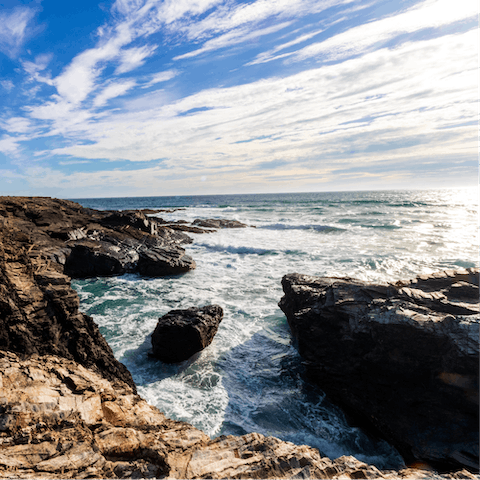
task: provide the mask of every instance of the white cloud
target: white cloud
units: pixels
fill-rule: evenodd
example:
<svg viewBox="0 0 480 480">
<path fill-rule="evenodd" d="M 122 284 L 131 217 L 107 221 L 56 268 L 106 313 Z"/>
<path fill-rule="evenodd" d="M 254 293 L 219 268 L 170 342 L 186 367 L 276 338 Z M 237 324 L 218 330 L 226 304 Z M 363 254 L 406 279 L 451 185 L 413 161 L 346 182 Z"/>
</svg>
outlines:
<svg viewBox="0 0 480 480">
<path fill-rule="evenodd" d="M 1 51 L 11 58 L 15 58 L 18 54 L 21 48 L 28 36 L 28 27 L 36 13 L 34 9 L 24 6 L 19 6 L 12 10 L 0 12 L 0 51 Z"/>
<path fill-rule="evenodd" d="M 352 163 L 367 165 L 376 162 L 450 155 L 455 158 L 476 153 L 475 129 L 470 126 L 459 127 L 447 132 L 443 127 L 476 118 L 476 97 L 477 89 L 474 46 L 476 41 L 476 31 L 405 44 L 393 50 L 384 49 L 338 64 L 310 70 L 284 78 L 275 78 L 229 88 L 208 89 L 175 102 L 118 115 L 85 127 L 81 137 L 95 143 L 58 149 L 53 153 L 91 159 L 100 158 L 142 161 L 166 158 L 163 165 L 177 173 L 187 174 L 192 168 L 202 167 L 206 176 L 220 169 L 249 171 L 261 163 L 277 159 L 294 163 L 296 170 L 310 170 L 314 174 L 337 168 L 339 159 L 347 166 Z M 177 116 L 182 112 L 205 107 L 210 108 L 187 116 Z"/>
<path fill-rule="evenodd" d="M 335 5 L 350 3 L 354 0 L 326 0 L 322 1 L 314 0 L 257 0 L 251 3 L 242 3 L 232 7 L 230 3 L 226 3 L 217 9 L 201 21 L 194 23 L 188 23 L 181 27 L 187 34 L 191 40 L 204 38 L 215 33 L 228 31 L 244 25 L 249 24 L 253 27 L 268 19 L 277 18 L 277 20 L 288 19 L 302 16 L 323 11 Z"/>
<path fill-rule="evenodd" d="M 147 58 L 153 54 L 157 48 L 157 46 L 150 46 L 146 45 L 146 46 L 127 49 L 122 50 L 120 57 L 120 64 L 115 71 L 114 75 L 122 74 L 130 71 L 144 64 L 146 58 Z"/>
<path fill-rule="evenodd" d="M 146 88 L 159 83 L 165 82 L 176 77 L 180 72 L 179 71 L 175 69 L 170 69 L 172 70 L 168 70 L 154 74 L 151 76 L 149 82 L 142 87 L 142 88 Z"/>
<path fill-rule="evenodd" d="M 283 58 L 294 54 L 294 52 L 290 53 L 283 54 L 279 56 L 275 54 L 280 51 L 288 48 L 297 44 L 302 43 L 323 32 L 325 29 L 317 30 L 300 36 L 295 39 L 285 43 L 278 45 L 272 49 L 266 52 L 262 52 L 252 61 L 246 64 L 248 65 L 252 65 L 269 62 L 270 61 L 279 58 Z"/>
<path fill-rule="evenodd" d="M 36 57 L 34 62 L 29 61 L 25 61 L 21 62 L 24 69 L 30 76 L 32 80 L 48 84 L 49 85 L 54 85 L 49 75 L 42 75 L 39 73 L 45 70 L 52 59 L 54 55 L 50 54 L 44 54 Z"/>
<path fill-rule="evenodd" d="M 100 107 L 104 105 L 111 99 L 125 94 L 128 90 L 132 88 L 136 85 L 136 81 L 125 81 L 127 82 L 115 83 L 109 85 L 102 90 L 94 99 L 93 104 L 96 107 Z"/>
<path fill-rule="evenodd" d="M 4 81 L 0 81 L 0 83 L 4 89 L 8 92 L 10 92 L 14 87 L 14 83 L 10 80 L 2 80 Z"/>
<path fill-rule="evenodd" d="M 295 57 L 291 60 L 301 61 L 312 57 L 324 60 L 338 61 L 351 56 L 363 54 L 374 49 L 388 41 L 402 34 L 409 33 L 429 28 L 435 28 L 473 17 L 478 13 L 477 8 L 471 0 L 460 0 L 453 2 L 449 0 L 427 0 L 410 8 L 402 13 L 393 15 L 383 19 L 355 27 L 345 32 L 329 38 L 323 42 L 311 44 L 296 52 Z"/>
<path fill-rule="evenodd" d="M 28 139 L 24 136 L 18 137 L 13 137 L 8 135 L 4 135 L 0 140 L 0 151 L 6 155 L 10 155 L 15 156 L 19 153 L 21 148 L 19 142 Z"/>
<path fill-rule="evenodd" d="M 205 42 L 201 48 L 176 57 L 173 60 L 178 60 L 197 56 L 203 53 L 219 49 L 224 47 L 249 41 L 275 32 L 285 28 L 291 24 L 291 22 L 283 22 L 283 23 L 262 29 L 252 30 L 245 28 L 240 28 L 214 38 Z"/>
<path fill-rule="evenodd" d="M 32 125 L 30 120 L 20 117 L 12 117 L 4 121 L 0 120 L 0 128 L 10 133 L 27 133 L 31 129 Z"/>
</svg>

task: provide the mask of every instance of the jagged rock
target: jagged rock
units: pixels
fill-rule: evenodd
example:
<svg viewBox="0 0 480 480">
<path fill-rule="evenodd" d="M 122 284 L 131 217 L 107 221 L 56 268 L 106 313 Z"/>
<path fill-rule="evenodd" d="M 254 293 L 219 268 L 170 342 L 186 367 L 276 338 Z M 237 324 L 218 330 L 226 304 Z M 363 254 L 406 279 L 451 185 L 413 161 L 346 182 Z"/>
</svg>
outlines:
<svg viewBox="0 0 480 480">
<path fill-rule="evenodd" d="M 374 285 L 351 279 L 316 277 L 294 274 L 285 276 L 282 281 L 285 294 L 279 305 L 286 315 L 297 347 L 306 362 L 309 377 L 361 424 L 372 427 L 399 450 L 408 462 L 418 458 L 442 469 L 465 467 L 478 472 L 478 440 L 479 406 L 478 402 L 479 334 L 478 270 L 469 269 L 455 272 L 451 271 L 428 276 L 421 276 L 411 282 L 399 282 L 394 285 Z"/>
<path fill-rule="evenodd" d="M 117 275 L 125 273 L 138 271 L 137 266 L 142 251 L 141 267 L 142 273 L 152 276 L 183 273 L 195 267 L 195 263 L 185 252 L 181 245 L 191 243 L 192 239 L 183 232 L 163 226 L 154 218 L 148 218 L 140 211 L 124 212 L 98 211 L 84 208 L 74 202 L 56 199 L 25 197 L 0 197 L 0 216 L 6 228 L 11 224 L 16 232 L 15 242 L 32 252 L 43 256 L 48 252 L 50 261 L 54 262 L 70 276 L 76 278 Z M 150 260 L 154 263 L 150 268 L 144 264 Z"/>
<path fill-rule="evenodd" d="M 65 273 L 71 277 L 76 278 L 86 278 L 90 277 L 119 275 L 129 271 L 135 271 L 139 259 L 139 255 L 134 247 L 127 245 L 118 246 L 108 242 L 102 241 L 82 240 L 77 242 L 69 244 L 71 250 L 65 262 Z"/>
<path fill-rule="evenodd" d="M 218 228 L 244 228 L 248 226 L 248 225 L 242 223 L 236 220 L 220 219 L 195 219 L 192 223 L 192 225 L 201 227 L 217 229 Z"/>
<path fill-rule="evenodd" d="M 139 252 L 139 258 L 137 267 L 138 272 L 143 275 L 156 277 L 160 276 L 173 275 L 187 272 L 195 268 L 196 264 L 190 256 L 186 255 L 184 250 L 178 247 L 172 248 L 152 248 L 146 249 L 142 248 Z"/>
<path fill-rule="evenodd" d="M 221 307 L 217 305 L 209 305 L 201 308 L 191 308 L 183 310 L 173 310 L 168 313 L 159 319 L 158 323 L 152 335 L 152 355 L 165 362 L 172 363 L 180 362 L 189 358 L 196 353 L 202 350 L 211 343 L 221 321 L 223 317 L 223 311 Z"/>
<path fill-rule="evenodd" d="M 79 300 L 76 293 L 71 287 L 69 278 L 61 272 L 61 266 L 57 263 L 47 260 L 44 253 L 17 241 L 18 235 L 15 225 L 11 224 L 6 228 L 0 222 L 0 349 L 16 352 L 21 355 L 37 354 L 42 355 L 52 354 L 76 361 L 99 372 L 107 378 L 120 378 L 135 388 L 131 375 L 125 367 L 115 359 L 111 349 L 101 334 L 93 319 L 79 311 Z"/>
<path fill-rule="evenodd" d="M 228 478 L 310 478 L 333 479 L 368 478 L 405 479 L 476 478 L 465 471 L 442 477 L 432 472 L 406 469 L 399 472 L 381 471 L 352 457 L 344 456 L 334 460 L 322 457 L 316 449 L 253 433 L 237 437 L 223 436 L 212 440 L 202 432 L 187 423 L 170 420 L 135 394 L 131 387 L 120 380 L 110 381 L 74 362 L 53 356 L 33 356 L 24 360 L 12 352 L 0 352 L 0 478 L 42 479 L 91 478 L 169 478 L 173 479 Z"/>
</svg>

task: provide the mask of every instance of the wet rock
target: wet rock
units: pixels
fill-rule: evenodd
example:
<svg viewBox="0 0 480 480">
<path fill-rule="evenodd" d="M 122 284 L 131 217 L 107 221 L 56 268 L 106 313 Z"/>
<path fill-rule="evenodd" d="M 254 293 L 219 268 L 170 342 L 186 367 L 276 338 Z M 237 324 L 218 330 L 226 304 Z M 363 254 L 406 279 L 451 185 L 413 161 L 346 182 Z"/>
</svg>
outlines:
<svg viewBox="0 0 480 480">
<path fill-rule="evenodd" d="M 138 272 L 143 275 L 155 277 L 185 273 L 195 268 L 196 264 L 192 258 L 184 253 L 186 251 L 178 247 L 172 248 L 152 248 L 146 249 L 141 249 L 139 253 L 139 258 L 137 266 Z"/>
<path fill-rule="evenodd" d="M 104 241 L 83 240 L 69 245 L 71 249 L 69 254 L 65 262 L 65 273 L 73 278 L 86 278 L 90 277 L 119 275 L 129 271 L 135 270 L 139 257 L 138 252 L 134 249 L 125 245 L 121 247 Z"/>
<path fill-rule="evenodd" d="M 279 305 L 286 314 L 295 344 L 305 360 L 309 377 L 361 425 L 372 428 L 396 447 L 408 462 L 419 459 L 445 470 L 465 467 L 474 471 L 478 471 L 478 440 L 479 406 L 478 402 L 479 334 L 478 270 L 469 269 L 455 272 L 444 272 L 390 285 L 374 285 L 347 278 L 314 277 L 296 274 L 287 275 L 281 280 L 285 294 Z"/>
<path fill-rule="evenodd" d="M 192 223 L 192 225 L 200 227 L 216 229 L 221 228 L 246 228 L 248 225 L 242 223 L 236 220 L 220 219 L 195 219 Z"/>
<path fill-rule="evenodd" d="M 221 321 L 223 317 L 223 311 L 221 307 L 217 305 L 210 305 L 200 308 L 193 308 L 182 310 L 174 310 L 161 317 L 152 335 L 152 355 L 167 363 L 173 363 L 180 362 L 189 358 L 196 353 L 202 350 L 211 343 Z"/>
</svg>

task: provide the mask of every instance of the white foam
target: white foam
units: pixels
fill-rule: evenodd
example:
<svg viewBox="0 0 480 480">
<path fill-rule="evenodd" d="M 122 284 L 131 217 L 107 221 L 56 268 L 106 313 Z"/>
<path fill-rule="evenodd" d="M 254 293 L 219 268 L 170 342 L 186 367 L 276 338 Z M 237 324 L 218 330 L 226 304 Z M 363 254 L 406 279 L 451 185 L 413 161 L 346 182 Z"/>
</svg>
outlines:
<svg viewBox="0 0 480 480">
<path fill-rule="evenodd" d="M 457 202 L 449 209 L 445 207 L 446 200 L 427 193 L 380 193 L 358 194 L 359 198 L 379 198 L 378 202 L 325 202 L 321 204 L 287 204 L 261 205 L 257 208 L 244 204 L 218 208 L 209 204 L 158 215 L 169 220 L 204 218 L 234 219 L 259 228 L 227 229 L 208 234 L 192 234 L 193 244 L 186 246 L 187 253 L 195 259 L 198 268 L 182 276 L 148 279 L 129 274 L 122 277 L 77 282 L 83 309 L 91 313 L 104 332 L 117 357 L 130 368 L 142 396 L 172 417 L 190 422 L 211 435 L 252 431 L 275 435 L 286 440 L 313 445 L 329 456 L 348 454 L 380 463 L 394 454 L 388 447 L 369 444 L 362 432 L 348 426 L 340 412 L 323 404 L 321 395 L 307 389 L 300 375 L 301 361 L 291 345 L 287 323 L 277 304 L 282 296 L 281 279 L 285 274 L 295 272 L 313 275 L 349 276 L 376 282 L 393 281 L 456 266 L 473 266 L 477 260 L 476 214 L 470 203 Z M 224 309 L 224 317 L 214 341 L 191 363 L 170 366 L 148 358 L 151 334 L 159 317 L 172 309 L 200 306 L 217 303 Z M 340 229 L 328 234 L 311 226 L 330 226 Z M 393 224 L 396 228 L 381 228 Z"/>
</svg>

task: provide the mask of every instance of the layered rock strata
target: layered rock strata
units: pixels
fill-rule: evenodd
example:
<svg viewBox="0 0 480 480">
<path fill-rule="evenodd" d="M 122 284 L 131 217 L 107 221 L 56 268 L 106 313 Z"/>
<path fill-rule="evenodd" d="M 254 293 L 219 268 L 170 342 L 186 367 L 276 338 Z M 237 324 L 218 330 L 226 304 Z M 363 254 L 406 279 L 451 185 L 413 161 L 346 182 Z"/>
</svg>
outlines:
<svg viewBox="0 0 480 480">
<path fill-rule="evenodd" d="M 279 305 L 286 315 L 298 350 L 306 362 L 309 377 L 361 424 L 372 427 L 399 450 L 408 463 L 418 458 L 444 470 L 466 467 L 478 472 L 479 411 L 478 392 L 479 354 L 479 309 L 478 270 L 469 269 L 461 271 L 450 271 L 387 285 L 376 285 L 347 278 L 316 277 L 294 274 L 285 276 L 282 281 L 285 294 Z"/>
<path fill-rule="evenodd" d="M 152 335 L 152 355 L 167 363 L 177 363 L 188 359 L 193 355 L 201 351 L 211 343 L 217 331 L 223 316 L 223 311 L 221 307 L 217 305 L 209 305 L 199 308 L 194 307 L 182 310 L 172 310 L 160 318 Z"/>
<path fill-rule="evenodd" d="M 366 478 L 405 479 L 476 478 L 465 470 L 452 475 L 440 476 L 431 471 L 407 469 L 398 472 L 383 471 L 347 456 L 332 460 L 320 456 L 318 450 L 254 433 L 241 436 L 223 436 L 213 440 L 189 424 L 168 419 L 159 411 L 140 398 L 130 386 L 120 380 L 108 380 L 75 362 L 49 355 L 34 355 L 22 360 L 16 353 L 0 351 L 0 478 L 17 479 L 118 478 L 177 478 L 181 479 L 222 478 L 292 478 L 353 479 Z"/>
</svg>

